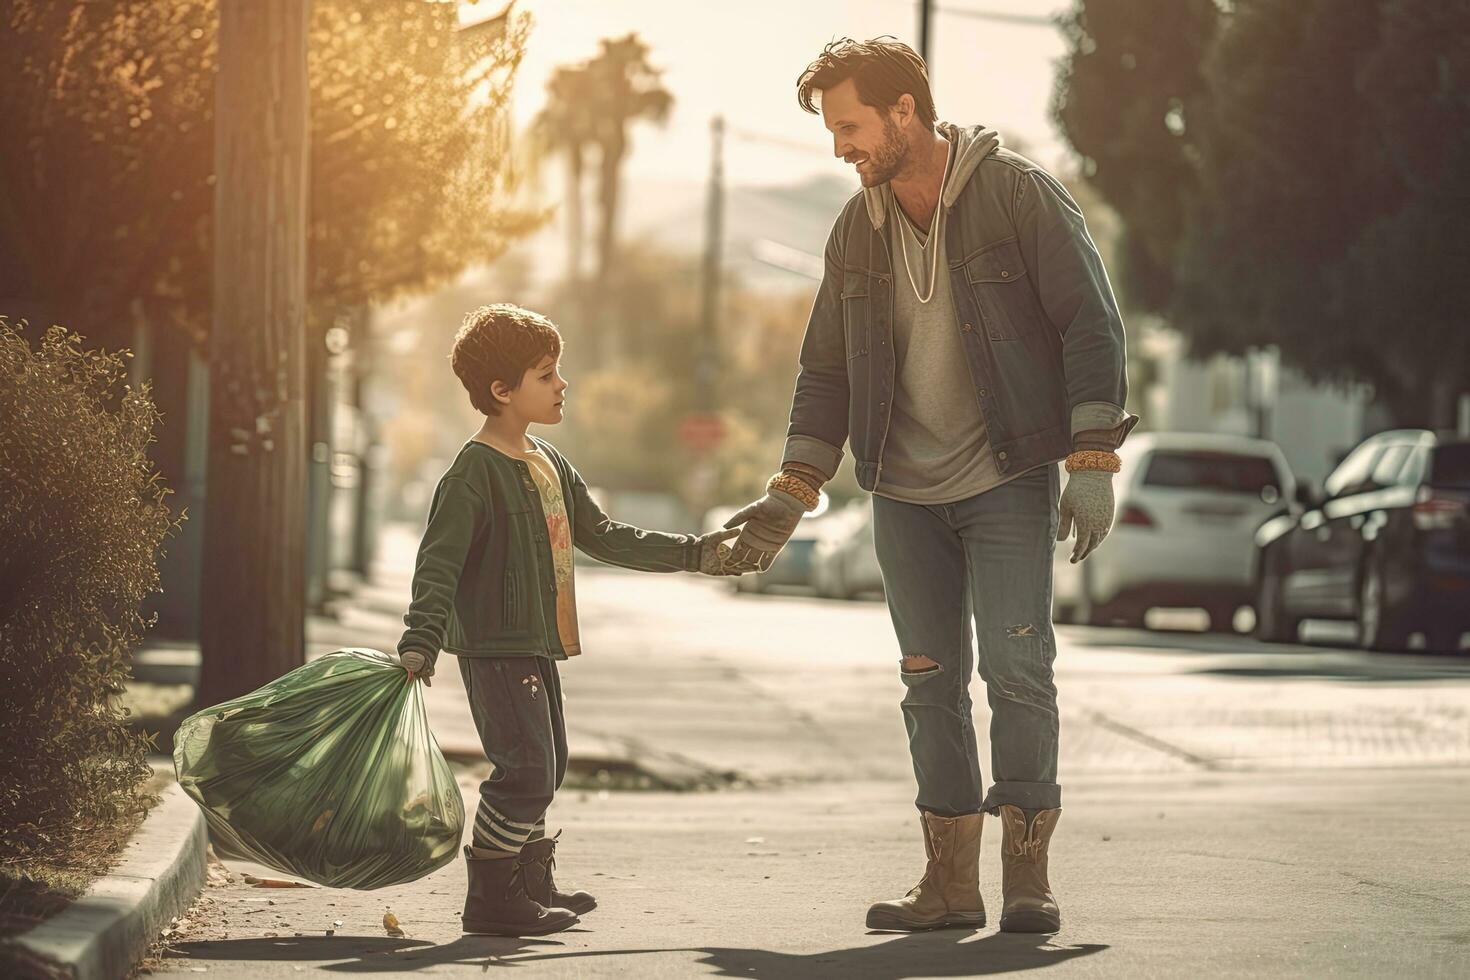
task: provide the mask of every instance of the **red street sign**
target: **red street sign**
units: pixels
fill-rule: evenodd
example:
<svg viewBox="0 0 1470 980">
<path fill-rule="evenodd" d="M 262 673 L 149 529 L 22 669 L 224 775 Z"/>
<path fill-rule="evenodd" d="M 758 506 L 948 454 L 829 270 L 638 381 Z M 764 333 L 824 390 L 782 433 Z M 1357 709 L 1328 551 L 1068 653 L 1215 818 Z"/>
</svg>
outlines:
<svg viewBox="0 0 1470 980">
<path fill-rule="evenodd" d="M 694 415 L 685 418 L 679 425 L 678 434 L 681 441 L 690 449 L 697 452 L 708 452 L 718 447 L 726 435 L 726 428 L 722 418 L 716 415 Z"/>
</svg>

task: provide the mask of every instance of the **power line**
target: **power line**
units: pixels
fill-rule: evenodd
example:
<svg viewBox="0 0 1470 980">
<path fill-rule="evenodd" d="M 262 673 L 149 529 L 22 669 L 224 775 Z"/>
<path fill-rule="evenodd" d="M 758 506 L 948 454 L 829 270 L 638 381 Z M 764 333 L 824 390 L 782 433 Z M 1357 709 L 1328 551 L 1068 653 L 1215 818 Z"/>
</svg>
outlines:
<svg viewBox="0 0 1470 980">
<path fill-rule="evenodd" d="M 734 127 L 729 127 L 726 132 L 728 136 L 742 141 L 767 144 L 806 154 L 827 157 L 831 156 L 828 150 L 824 149 L 819 145 L 765 134 L 756 131 Z"/>
<path fill-rule="evenodd" d="M 946 6 L 933 6 L 934 12 L 941 14 L 970 19 L 983 20 L 1020 26 L 1055 28 L 1056 24 L 1051 18 L 1043 15 L 1030 15 L 993 12 L 963 7 Z"/>
</svg>

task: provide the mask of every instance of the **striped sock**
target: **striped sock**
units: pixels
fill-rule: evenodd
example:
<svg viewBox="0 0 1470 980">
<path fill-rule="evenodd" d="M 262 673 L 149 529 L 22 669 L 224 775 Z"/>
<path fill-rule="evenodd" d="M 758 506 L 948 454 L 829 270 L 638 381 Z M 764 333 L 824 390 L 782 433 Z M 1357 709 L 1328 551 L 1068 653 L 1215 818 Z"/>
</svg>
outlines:
<svg viewBox="0 0 1470 980">
<path fill-rule="evenodd" d="M 527 843 L 533 842 L 542 839 L 546 836 L 545 831 L 545 819 L 544 815 L 536 824 L 527 839 Z"/>
<path fill-rule="evenodd" d="M 537 829 L 537 824 L 511 820 L 502 814 L 482 798 L 476 815 L 472 838 L 473 847 L 518 855 L 526 841 Z"/>
</svg>

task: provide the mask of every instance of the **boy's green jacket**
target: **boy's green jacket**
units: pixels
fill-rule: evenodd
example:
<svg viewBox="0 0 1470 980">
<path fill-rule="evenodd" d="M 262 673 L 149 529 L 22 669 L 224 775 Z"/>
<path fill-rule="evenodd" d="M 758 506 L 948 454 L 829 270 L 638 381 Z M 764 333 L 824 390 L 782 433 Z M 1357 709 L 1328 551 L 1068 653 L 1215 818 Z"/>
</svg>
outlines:
<svg viewBox="0 0 1470 980">
<path fill-rule="evenodd" d="M 412 581 L 412 596 L 397 652 L 419 651 L 433 663 L 441 649 L 463 657 L 536 656 L 567 659 L 556 628 L 556 583 L 546 521 L 528 464 L 474 440 L 466 443 L 440 481 L 433 498 Z M 697 536 L 645 530 L 611 520 L 591 496 L 581 474 L 548 442 L 531 436 L 558 470 L 575 547 L 600 561 L 625 568 L 657 572 L 698 571 L 699 560 Z"/>
</svg>

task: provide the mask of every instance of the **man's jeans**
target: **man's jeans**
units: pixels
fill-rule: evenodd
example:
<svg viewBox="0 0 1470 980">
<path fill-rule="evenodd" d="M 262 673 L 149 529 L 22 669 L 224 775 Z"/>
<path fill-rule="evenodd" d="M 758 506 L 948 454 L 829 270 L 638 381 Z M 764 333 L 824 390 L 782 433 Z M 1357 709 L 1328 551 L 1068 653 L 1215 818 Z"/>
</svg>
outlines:
<svg viewBox="0 0 1470 980">
<path fill-rule="evenodd" d="M 907 688 L 902 706 L 918 788 L 917 807 L 944 816 L 958 816 L 1009 804 L 1028 809 L 1060 807 L 1060 788 L 1056 781 L 1059 725 L 1052 666 L 1057 648 L 1051 623 L 1052 560 L 1058 523 L 1059 472 L 1055 463 L 1047 463 L 989 491 L 951 504 L 919 505 L 873 496 L 875 547 L 902 656 L 926 656 L 939 667 L 900 674 Z M 978 666 L 991 708 L 991 764 L 995 782 L 984 798 L 969 691 L 973 663 L 971 612 L 978 632 Z"/>
</svg>

